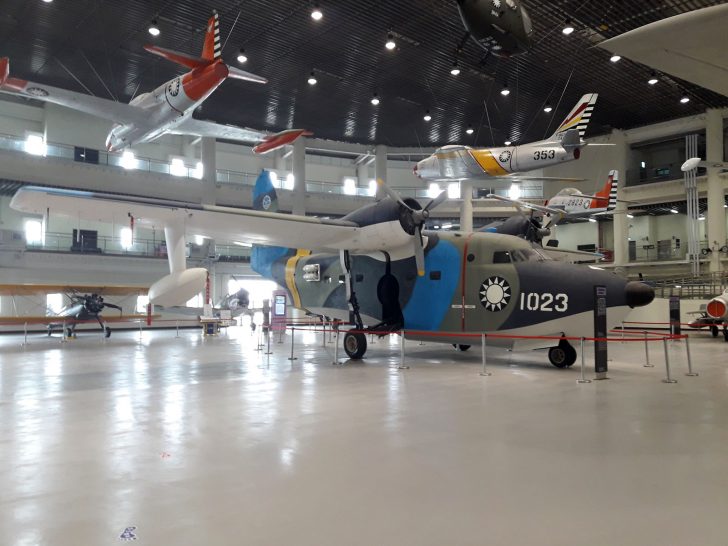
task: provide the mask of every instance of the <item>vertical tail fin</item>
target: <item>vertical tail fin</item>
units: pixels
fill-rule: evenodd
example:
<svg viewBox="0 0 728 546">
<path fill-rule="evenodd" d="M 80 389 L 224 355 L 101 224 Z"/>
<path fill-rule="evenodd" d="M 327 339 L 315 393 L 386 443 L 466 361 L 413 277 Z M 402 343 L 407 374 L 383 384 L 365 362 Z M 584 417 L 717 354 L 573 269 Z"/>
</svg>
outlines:
<svg viewBox="0 0 728 546">
<path fill-rule="evenodd" d="M 606 201 L 606 210 L 609 211 L 616 209 L 619 180 L 619 175 L 617 170 L 612 170 L 609 174 L 607 181 L 601 190 L 596 195 L 597 199 L 593 200 L 592 207 L 595 208 L 600 208 L 604 207 Z"/>
<path fill-rule="evenodd" d="M 219 23 L 219 17 L 217 11 L 213 9 L 213 14 L 207 24 L 204 44 L 201 57 L 205 60 L 210 61 L 215 61 L 221 57 L 221 49 Z"/>
<path fill-rule="evenodd" d="M 592 93 L 583 96 L 571 111 L 553 135 L 555 137 L 573 128 L 577 128 L 579 132 L 579 136 L 583 138 L 588 124 L 590 120 L 598 94 Z"/>
<path fill-rule="evenodd" d="M 281 247 L 274 247 L 254 245 L 251 254 L 251 265 L 252 269 L 264 277 L 275 280 L 273 269 L 274 263 L 278 260 L 290 254 L 292 250 Z M 278 212 L 278 203 L 277 194 L 272 182 L 269 171 L 262 170 L 257 180 L 253 190 L 253 209 L 266 212 Z"/>
</svg>

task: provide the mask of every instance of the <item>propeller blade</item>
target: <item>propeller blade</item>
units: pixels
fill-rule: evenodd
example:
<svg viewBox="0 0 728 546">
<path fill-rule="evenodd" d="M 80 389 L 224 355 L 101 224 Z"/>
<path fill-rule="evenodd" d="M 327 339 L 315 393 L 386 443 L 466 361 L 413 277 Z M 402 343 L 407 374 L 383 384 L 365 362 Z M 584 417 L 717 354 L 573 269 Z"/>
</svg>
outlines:
<svg viewBox="0 0 728 546">
<path fill-rule="evenodd" d="M 105 308 L 111 308 L 116 309 L 120 312 L 124 312 L 122 311 L 122 307 L 114 304 L 108 303 L 104 303 L 101 305 Z"/>
<path fill-rule="evenodd" d="M 429 211 L 437 207 L 443 203 L 447 198 L 447 190 L 441 192 L 438 196 L 429 202 L 424 209 L 425 211 Z"/>
<path fill-rule="evenodd" d="M 383 191 L 388 196 L 393 200 L 409 210 L 413 210 L 403 200 L 400 195 L 391 188 L 381 179 L 377 179 L 377 184 L 379 189 Z"/>
<path fill-rule="evenodd" d="M 425 261 L 424 248 L 421 232 L 418 228 L 419 238 L 413 238 L 414 253 L 416 262 L 417 272 L 418 276 L 425 276 Z"/>
</svg>

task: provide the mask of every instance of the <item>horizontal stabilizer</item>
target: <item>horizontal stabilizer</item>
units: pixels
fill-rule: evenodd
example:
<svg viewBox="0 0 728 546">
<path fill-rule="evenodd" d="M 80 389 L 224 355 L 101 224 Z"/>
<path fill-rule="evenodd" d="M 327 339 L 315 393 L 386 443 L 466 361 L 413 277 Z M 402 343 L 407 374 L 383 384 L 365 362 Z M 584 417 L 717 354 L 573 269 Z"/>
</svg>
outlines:
<svg viewBox="0 0 728 546">
<path fill-rule="evenodd" d="M 169 49 L 151 45 L 147 45 L 143 47 L 149 52 L 164 58 L 175 63 L 190 69 L 201 68 L 210 65 L 214 61 L 207 60 L 187 54 Z"/>
<path fill-rule="evenodd" d="M 253 152 L 257 154 L 263 154 L 275 150 L 292 143 L 300 137 L 303 136 L 311 136 L 314 134 L 309 131 L 302 129 L 293 129 L 280 132 L 275 134 L 267 135 L 263 138 L 263 142 L 253 148 Z"/>
<path fill-rule="evenodd" d="M 234 67 L 228 66 L 229 73 L 229 77 L 235 79 L 247 81 L 264 84 L 268 83 L 268 80 L 264 78 L 248 72 L 239 69 Z"/>
</svg>

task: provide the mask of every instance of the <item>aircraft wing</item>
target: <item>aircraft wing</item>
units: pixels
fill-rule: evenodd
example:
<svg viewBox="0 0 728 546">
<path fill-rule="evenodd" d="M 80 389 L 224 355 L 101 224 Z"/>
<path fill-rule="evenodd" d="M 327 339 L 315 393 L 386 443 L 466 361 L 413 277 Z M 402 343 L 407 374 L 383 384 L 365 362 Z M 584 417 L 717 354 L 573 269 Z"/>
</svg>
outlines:
<svg viewBox="0 0 728 546">
<path fill-rule="evenodd" d="M 340 220 L 326 220 L 310 217 L 217 206 L 199 205 L 144 198 L 28 186 L 18 190 L 12 200 L 11 207 L 17 210 L 35 214 L 44 214 L 48 208 L 52 214 L 93 221 L 110 222 L 128 221 L 129 215 L 133 216 L 137 224 L 158 227 L 182 225 L 187 235 L 199 235 L 215 239 L 291 248 L 319 249 L 332 251 L 349 250 L 353 252 L 401 248 L 406 244 L 411 245 L 411 235 L 395 233 L 387 237 L 386 242 L 373 249 L 363 228 L 352 222 Z M 392 231 L 389 226 L 382 224 L 380 229 Z"/>
<path fill-rule="evenodd" d="M 148 291 L 148 287 L 135 286 L 113 285 L 53 284 L 42 284 L 23 283 L 19 284 L 0 284 L 0 296 L 28 296 L 59 293 L 84 293 L 108 296 L 146 295 Z"/>
<path fill-rule="evenodd" d="M 0 316 L 0 326 L 23 325 L 55 325 L 64 323 L 71 324 L 75 323 L 80 324 L 88 323 L 91 324 L 98 324 L 97 319 L 80 320 L 76 320 L 71 317 L 41 315 L 39 316 Z M 102 315 L 102 321 L 108 323 L 115 323 L 131 321 L 149 320 L 150 316 L 143 314 L 119 315 L 112 315 L 108 317 Z M 150 315 L 152 320 L 161 318 L 161 314 Z"/>
<path fill-rule="evenodd" d="M 257 130 L 228 125 L 221 124 L 210 121 L 200 120 L 190 117 L 169 131 L 170 133 L 174 134 L 193 135 L 203 137 L 208 137 L 254 143 L 259 141 L 266 137 L 266 133 Z"/>
<path fill-rule="evenodd" d="M 564 211 L 562 210 L 518 200 L 516 200 L 493 194 L 489 194 L 485 197 L 509 203 L 517 207 L 541 212 L 554 215 L 563 215 Z"/>
<path fill-rule="evenodd" d="M 86 94 L 58 88 L 9 76 L 9 61 L 7 57 L 0 59 L 0 92 L 56 104 L 65 107 L 118 123 L 129 124 L 137 123 L 144 120 L 145 114 L 141 109 L 127 104 Z"/>
</svg>

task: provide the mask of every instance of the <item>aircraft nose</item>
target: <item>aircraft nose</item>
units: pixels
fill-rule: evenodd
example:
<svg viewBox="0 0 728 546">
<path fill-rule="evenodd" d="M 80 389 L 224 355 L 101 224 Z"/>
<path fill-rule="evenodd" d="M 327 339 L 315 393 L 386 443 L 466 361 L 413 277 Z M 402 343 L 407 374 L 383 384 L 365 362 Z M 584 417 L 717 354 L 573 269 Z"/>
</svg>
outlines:
<svg viewBox="0 0 728 546">
<path fill-rule="evenodd" d="M 651 286 L 639 281 L 630 281 L 625 287 L 625 298 L 627 305 L 631 308 L 646 306 L 654 300 L 655 294 L 654 290 Z"/>
</svg>

